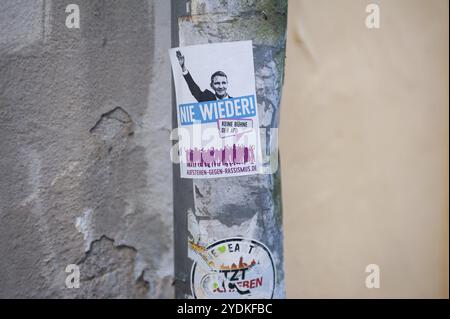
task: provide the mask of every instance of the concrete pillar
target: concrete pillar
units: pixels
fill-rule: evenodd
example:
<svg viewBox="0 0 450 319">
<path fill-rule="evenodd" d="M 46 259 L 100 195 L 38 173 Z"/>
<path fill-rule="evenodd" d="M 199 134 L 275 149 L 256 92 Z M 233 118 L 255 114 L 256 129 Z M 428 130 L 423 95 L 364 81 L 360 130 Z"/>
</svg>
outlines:
<svg viewBox="0 0 450 319">
<path fill-rule="evenodd" d="M 201 234 L 200 241 L 209 245 L 224 239 L 234 237 L 242 237 L 258 241 L 267 247 L 271 252 L 276 273 L 276 280 L 272 298 L 284 298 L 283 243 L 280 171 L 278 163 L 277 133 L 281 92 L 284 69 L 287 1 L 264 0 L 258 1 L 244 1 L 240 0 L 218 1 L 193 0 L 187 2 L 174 0 L 172 4 L 173 8 L 173 46 L 177 46 L 245 40 L 252 40 L 262 145 L 266 174 L 237 177 L 187 180 L 179 178 L 179 165 L 174 165 L 175 237 L 175 255 L 176 297 L 181 298 L 192 298 L 191 270 L 193 262 L 188 256 L 188 238 L 193 236 L 185 232 L 189 229 L 197 228 Z"/>
</svg>

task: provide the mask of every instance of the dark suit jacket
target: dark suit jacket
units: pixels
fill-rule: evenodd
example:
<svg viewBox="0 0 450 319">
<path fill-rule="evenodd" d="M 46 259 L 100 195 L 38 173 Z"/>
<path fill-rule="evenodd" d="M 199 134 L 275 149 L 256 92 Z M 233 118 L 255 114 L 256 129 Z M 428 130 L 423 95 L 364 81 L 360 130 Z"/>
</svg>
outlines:
<svg viewBox="0 0 450 319">
<path fill-rule="evenodd" d="M 195 98 L 198 102 L 216 100 L 216 97 L 214 93 L 208 90 L 202 91 L 199 87 L 195 82 L 189 72 L 188 73 L 184 75 L 184 77 L 186 81 L 191 93 Z"/>
<path fill-rule="evenodd" d="M 195 82 L 189 72 L 188 73 L 184 75 L 184 77 L 186 81 L 191 93 L 195 98 L 198 102 L 210 101 L 215 100 L 217 99 L 214 93 L 208 90 L 201 91 L 199 87 Z"/>
</svg>

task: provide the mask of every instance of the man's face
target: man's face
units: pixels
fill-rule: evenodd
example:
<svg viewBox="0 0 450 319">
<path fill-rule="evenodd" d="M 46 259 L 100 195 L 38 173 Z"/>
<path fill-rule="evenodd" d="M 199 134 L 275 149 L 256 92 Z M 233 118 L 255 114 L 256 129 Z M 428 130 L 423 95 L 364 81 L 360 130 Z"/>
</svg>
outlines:
<svg viewBox="0 0 450 319">
<path fill-rule="evenodd" d="M 225 97 L 227 94 L 227 86 L 228 84 L 227 77 L 223 76 L 218 76 L 218 75 L 214 77 L 211 83 L 211 86 L 213 90 L 214 90 L 217 97 Z"/>
</svg>

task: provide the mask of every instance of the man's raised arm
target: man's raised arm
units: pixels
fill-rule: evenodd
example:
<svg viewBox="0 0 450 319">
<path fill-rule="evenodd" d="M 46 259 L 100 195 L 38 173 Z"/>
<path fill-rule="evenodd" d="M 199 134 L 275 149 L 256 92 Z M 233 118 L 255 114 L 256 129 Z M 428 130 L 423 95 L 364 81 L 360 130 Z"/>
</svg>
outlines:
<svg viewBox="0 0 450 319">
<path fill-rule="evenodd" d="M 195 82 L 187 69 L 185 65 L 185 58 L 180 51 L 176 51 L 176 55 L 181 67 L 183 75 L 186 81 L 188 86 L 191 93 L 196 99 L 199 102 L 204 100 L 203 95 L 204 95 L 200 88 L 199 87 Z"/>
</svg>

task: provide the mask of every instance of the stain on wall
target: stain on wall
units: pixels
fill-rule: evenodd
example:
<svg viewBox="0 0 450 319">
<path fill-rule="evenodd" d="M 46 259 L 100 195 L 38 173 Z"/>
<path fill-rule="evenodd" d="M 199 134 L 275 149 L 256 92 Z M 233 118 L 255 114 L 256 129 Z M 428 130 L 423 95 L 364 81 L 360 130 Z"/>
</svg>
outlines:
<svg viewBox="0 0 450 319">
<path fill-rule="evenodd" d="M 0 243 L 0 297 L 139 297 L 144 298 L 173 297 L 172 185 L 166 181 L 171 180 L 170 143 L 171 113 L 170 68 L 167 53 L 170 43 L 170 7 L 166 1 L 148 1 L 142 0 L 122 1 L 86 0 L 78 1 L 81 19 L 80 29 L 68 29 L 65 25 L 67 1 L 6 1 L 1 2 L 0 59 Z M 80 289 L 66 289 L 64 268 L 69 264 L 80 264 L 81 284 Z"/>
</svg>

